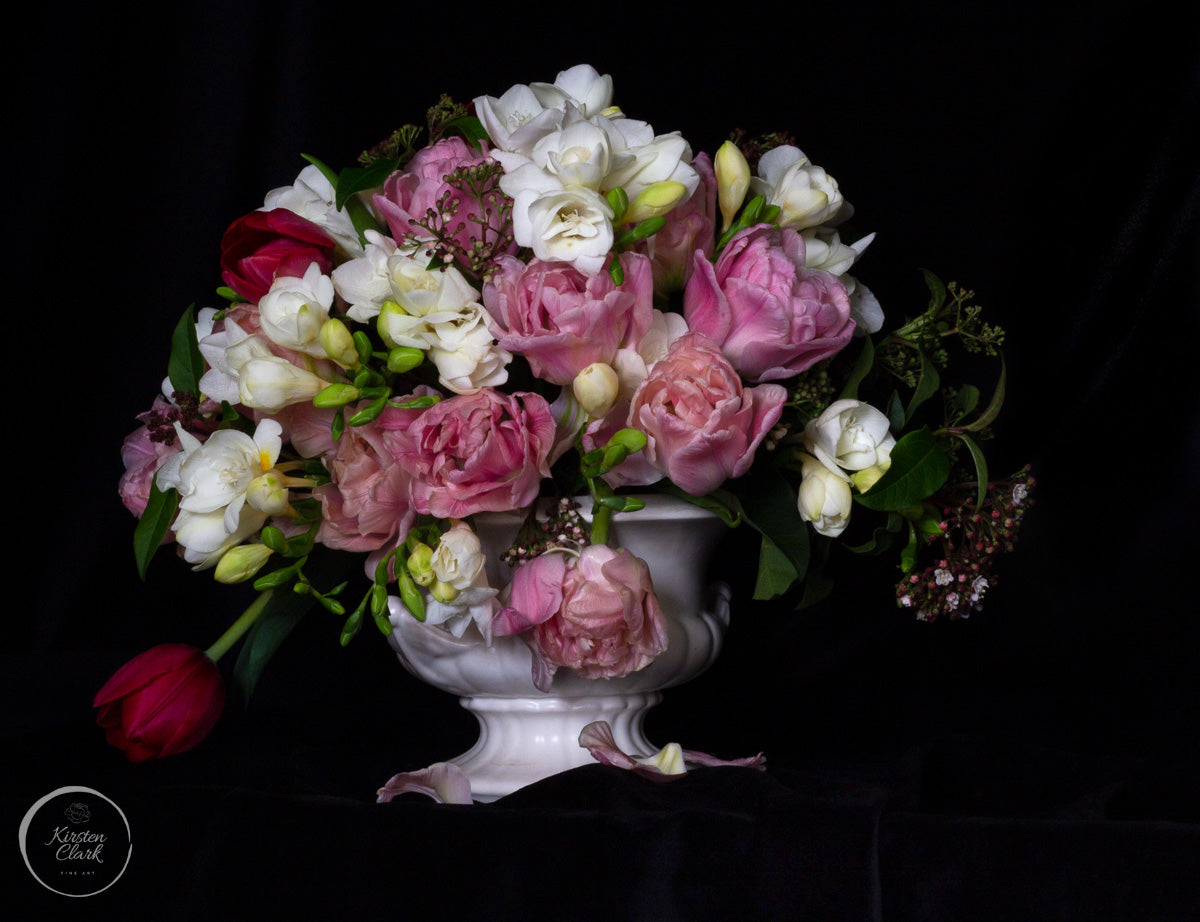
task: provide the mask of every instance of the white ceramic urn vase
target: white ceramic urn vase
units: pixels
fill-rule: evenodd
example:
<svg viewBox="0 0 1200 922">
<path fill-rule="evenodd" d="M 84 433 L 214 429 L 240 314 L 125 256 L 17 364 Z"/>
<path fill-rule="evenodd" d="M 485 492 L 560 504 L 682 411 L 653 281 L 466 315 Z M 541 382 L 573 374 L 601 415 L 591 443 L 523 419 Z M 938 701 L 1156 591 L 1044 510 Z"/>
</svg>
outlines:
<svg viewBox="0 0 1200 922">
<path fill-rule="evenodd" d="M 551 775 L 594 762 L 577 738 L 588 723 L 604 720 L 611 726 L 618 746 L 631 755 L 650 755 L 659 749 L 644 736 L 643 723 L 647 711 L 661 700 L 661 690 L 689 681 L 709 667 L 718 655 L 729 619 L 729 589 L 722 583 L 706 584 L 705 571 L 725 526 L 717 516 L 685 500 L 658 494 L 645 496 L 645 509 L 613 515 L 609 545 L 623 547 L 648 563 L 655 591 L 668 625 L 668 648 L 646 668 L 623 677 L 587 680 L 568 669 L 558 669 L 547 692 L 534 685 L 532 650 L 520 636 L 495 638 L 489 645 L 478 636 L 459 639 L 441 627 L 416 621 L 397 598 L 390 601 L 391 643 L 403 665 L 420 680 L 459 697 L 461 705 L 477 717 L 481 730 L 475 746 L 450 761 L 461 767 L 469 779 L 474 800 L 489 802 Z M 503 587 L 512 571 L 499 557 L 512 543 L 522 523 L 521 513 L 481 513 L 472 519 L 487 556 L 489 585 Z"/>
</svg>

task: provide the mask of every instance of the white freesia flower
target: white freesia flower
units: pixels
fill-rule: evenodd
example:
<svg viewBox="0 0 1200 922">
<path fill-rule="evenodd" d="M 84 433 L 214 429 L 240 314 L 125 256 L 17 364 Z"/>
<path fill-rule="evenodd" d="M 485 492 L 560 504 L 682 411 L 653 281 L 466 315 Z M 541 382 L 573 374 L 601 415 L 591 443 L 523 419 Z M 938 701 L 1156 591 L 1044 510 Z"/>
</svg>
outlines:
<svg viewBox="0 0 1200 922">
<path fill-rule="evenodd" d="M 699 175 L 691 165 L 692 151 L 687 141 L 675 132 L 633 143 L 626 135 L 627 147 L 624 156 L 616 159 L 604 182 L 604 189 L 622 188 L 632 201 L 649 187 L 659 182 L 670 181 L 681 183 L 687 191 L 680 201 L 686 201 L 699 186 Z M 627 120 L 617 120 L 616 126 L 627 126 L 631 123 Z"/>
<path fill-rule="evenodd" d="M 655 308 L 653 312 L 651 326 L 634 347 L 619 349 L 614 359 L 613 366 L 617 373 L 620 386 L 618 399 L 626 400 L 631 398 L 654 364 L 666 355 L 672 343 L 689 331 L 683 315 L 673 312 L 663 312 Z"/>
<path fill-rule="evenodd" d="M 472 319 L 482 308 L 478 301 L 479 293 L 455 267 L 427 269 L 427 260 L 396 252 L 387 261 L 389 296 L 384 302 L 377 320 L 377 329 L 389 346 L 404 346 L 426 350 L 432 342 L 430 335 L 438 324 L 453 324 Z"/>
<path fill-rule="evenodd" d="M 308 165 L 301 171 L 292 185 L 271 190 L 265 198 L 263 209 L 285 208 L 312 222 L 322 228 L 345 254 L 353 257 L 362 255 L 363 249 L 351 219 L 345 211 L 336 208 L 334 187 L 316 165 Z"/>
<path fill-rule="evenodd" d="M 574 103 L 587 117 L 603 114 L 612 107 L 613 83 L 611 75 L 601 75 L 592 65 L 580 64 L 559 73 L 553 84 L 537 82 L 530 85 L 530 89 L 541 104 L 547 108 L 562 108 L 568 103 Z"/>
<path fill-rule="evenodd" d="M 438 370 L 440 383 L 454 393 L 462 395 L 474 393 L 484 387 L 495 387 L 504 384 L 508 377 L 507 365 L 512 361 L 512 354 L 499 347 L 489 329 L 491 321 L 485 310 L 478 304 L 473 304 L 451 320 L 430 324 L 422 336 L 426 343 L 428 357 Z"/>
<path fill-rule="evenodd" d="M 276 278 L 268 291 L 259 302 L 260 321 L 263 334 L 277 344 L 291 350 L 318 357 L 325 357 L 326 353 L 320 341 L 320 330 L 328 318 L 334 295 L 333 281 L 323 273 L 316 262 L 310 264 L 302 278 L 282 276 Z"/>
<path fill-rule="evenodd" d="M 262 337 L 248 333 L 235 323 L 226 318 L 223 331 L 210 334 L 198 342 L 199 350 L 209 366 L 199 382 L 201 393 L 217 402 L 237 403 L 240 399 L 239 385 L 240 369 L 251 358 L 272 356 L 271 348 Z"/>
<path fill-rule="evenodd" d="M 224 551 L 259 529 L 270 514 L 279 511 L 276 499 L 271 497 L 268 509 L 259 508 L 255 501 L 263 495 L 252 488 L 259 479 L 275 467 L 282 445 L 282 426 L 274 419 L 264 419 L 259 423 L 253 436 L 236 429 L 218 430 L 202 443 L 176 422 L 175 426 L 182 450 L 166 462 L 156 476 L 159 489 L 174 489 L 179 496 L 178 511 L 174 527 L 177 542 L 185 549 L 185 559 L 201 568 L 214 565 Z"/>
<path fill-rule="evenodd" d="M 501 188 L 514 198 L 513 215 L 514 238 L 519 245 L 529 247 L 537 258 L 570 263 L 586 274 L 596 274 L 602 269 L 614 239 L 612 209 L 601 195 L 585 187 L 561 185 L 555 178 L 539 170 L 532 172 L 521 171 L 524 181 L 512 194 L 504 183 L 516 174 L 506 175 L 501 181 Z"/>
<path fill-rule="evenodd" d="M 460 590 L 468 589 L 475 581 L 484 567 L 484 557 L 480 540 L 470 525 L 456 520 L 451 528 L 442 535 L 438 545 L 434 551 L 430 562 L 435 578 Z"/>
<path fill-rule="evenodd" d="M 240 402 L 248 407 L 273 412 L 292 404 L 309 401 L 328 386 L 329 382 L 308 370 L 296 365 L 284 358 L 272 354 L 253 357 L 239 366 L 238 390 Z"/>
<path fill-rule="evenodd" d="M 545 107 L 530 86 L 515 85 L 498 98 L 487 96 L 480 96 L 474 100 L 477 115 L 496 150 L 523 153 L 530 151 L 543 135 L 555 129 L 561 123 L 562 109 L 558 107 Z"/>
<path fill-rule="evenodd" d="M 828 229 L 807 229 L 802 234 L 805 244 L 805 264 L 807 268 L 823 270 L 839 276 L 850 298 L 851 318 L 856 322 L 855 335 L 860 336 L 876 332 L 883 327 L 884 316 L 882 308 L 874 294 L 864 285 L 848 272 L 874 239 L 874 232 L 850 244 L 843 244 L 837 231 Z"/>
<path fill-rule="evenodd" d="M 849 483 L 850 478 L 844 471 L 861 471 L 872 467 L 886 470 L 890 462 L 890 454 L 896 440 L 890 431 L 888 418 L 881 411 L 861 401 L 847 398 L 835 401 L 821 414 L 806 425 L 802 438 L 806 449 L 833 473 Z"/>
<path fill-rule="evenodd" d="M 820 534 L 830 537 L 838 537 L 848 525 L 853 504 L 851 487 L 848 482 L 815 457 L 803 455 L 801 474 L 802 478 L 798 493 L 798 509 L 803 520 L 813 524 L 814 529 Z"/>
<path fill-rule="evenodd" d="M 781 210 L 778 221 L 780 227 L 792 227 L 801 230 L 829 223 L 843 211 L 844 199 L 835 180 L 820 167 L 813 164 L 799 149 L 789 145 L 781 145 L 763 154 L 758 163 L 758 176 L 751 180 L 751 193 L 764 195 L 768 205 L 778 205 Z"/>
<path fill-rule="evenodd" d="M 362 256 L 348 261 L 334 268 L 331 277 L 335 290 L 349 305 L 347 314 L 350 319 L 360 322 L 367 322 L 377 316 L 383 302 L 392 294 L 387 262 L 399 249 L 395 241 L 377 231 L 368 230 L 365 235 L 367 242 Z"/>
</svg>

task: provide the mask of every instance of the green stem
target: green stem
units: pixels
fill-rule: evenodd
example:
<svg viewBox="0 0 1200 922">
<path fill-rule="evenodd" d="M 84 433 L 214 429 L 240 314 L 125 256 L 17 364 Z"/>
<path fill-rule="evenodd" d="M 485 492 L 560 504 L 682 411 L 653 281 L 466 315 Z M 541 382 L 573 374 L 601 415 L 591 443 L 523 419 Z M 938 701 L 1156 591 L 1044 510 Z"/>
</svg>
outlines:
<svg viewBox="0 0 1200 922">
<path fill-rule="evenodd" d="M 613 510 L 609 506 L 596 505 L 593 510 L 593 518 L 590 537 L 593 544 L 608 544 L 609 527 Z"/>
<path fill-rule="evenodd" d="M 257 620 L 264 610 L 273 593 L 273 589 L 262 592 L 234 623 L 225 631 L 217 641 L 208 648 L 206 655 L 214 662 L 218 661 L 249 629 Z"/>
</svg>

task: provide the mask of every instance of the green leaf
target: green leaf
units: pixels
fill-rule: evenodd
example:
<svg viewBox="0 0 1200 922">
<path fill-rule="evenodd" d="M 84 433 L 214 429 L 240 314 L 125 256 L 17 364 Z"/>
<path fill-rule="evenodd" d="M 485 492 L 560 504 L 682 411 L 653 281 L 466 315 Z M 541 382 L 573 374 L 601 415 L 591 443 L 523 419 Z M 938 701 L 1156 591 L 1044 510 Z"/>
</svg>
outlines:
<svg viewBox="0 0 1200 922">
<path fill-rule="evenodd" d="M 321 160 L 311 155 L 300 153 L 302 158 L 317 168 L 336 190 L 339 178 L 336 172 Z"/>
<path fill-rule="evenodd" d="M 738 527 L 742 522 L 744 517 L 740 500 L 728 490 L 718 489 L 705 496 L 697 496 L 687 493 L 672 483 L 667 482 L 658 486 L 664 492 L 669 493 L 710 511 L 718 515 L 728 527 Z"/>
<path fill-rule="evenodd" d="M 173 333 L 168 364 L 168 375 L 173 388 L 178 392 L 199 395 L 199 381 L 205 370 L 205 362 L 199 350 L 195 327 L 194 304 L 186 310 L 178 322 Z"/>
<path fill-rule="evenodd" d="M 871 369 L 874 362 L 874 343 L 869 335 L 863 338 L 863 344 L 858 356 L 840 395 L 840 399 L 857 399 L 859 386 Z"/>
<path fill-rule="evenodd" d="M 799 514 L 795 490 L 779 471 L 769 466 L 762 466 L 733 482 L 732 491 L 739 498 L 745 521 L 761 534 L 769 538 L 794 566 L 797 580 L 805 579 L 808 567 L 810 550 L 809 526 Z"/>
<path fill-rule="evenodd" d="M 976 441 L 964 433 L 955 433 L 968 449 L 974 461 L 978 486 L 976 498 L 976 510 L 982 509 L 986 496 L 988 479 L 988 468 L 985 456 Z"/>
<path fill-rule="evenodd" d="M 757 579 L 753 594 L 753 600 L 763 601 L 778 597 L 788 591 L 797 579 L 796 570 L 790 560 L 767 536 L 762 535 Z"/>
<path fill-rule="evenodd" d="M 340 210 L 345 208 L 348 201 L 358 193 L 371 191 L 383 185 L 386 180 L 399 166 L 399 160 L 382 159 L 364 167 L 348 167 L 342 170 L 335 183 L 336 191 L 335 205 Z"/>
<path fill-rule="evenodd" d="M 867 493 L 855 496 L 856 503 L 880 511 L 892 511 L 919 504 L 944 484 L 950 472 L 950 461 L 945 451 L 928 429 L 923 427 L 902 437 L 892 449 L 890 468 Z"/>
<path fill-rule="evenodd" d="M 285 592 L 274 594 L 263 612 L 245 637 L 233 670 L 232 685 L 235 694 L 244 705 L 248 703 L 265 667 L 286 638 L 314 603 L 313 596 Z"/>
<path fill-rule="evenodd" d="M 964 428 L 970 431 L 978 432 L 984 429 L 998 417 L 1005 399 L 1006 383 L 1006 364 L 1002 354 L 1001 356 L 1001 366 L 996 387 L 988 406 L 976 420 Z"/>
<path fill-rule="evenodd" d="M 945 285 L 937 275 L 926 269 L 922 269 L 923 276 L 931 295 L 930 309 L 935 310 L 941 307 L 945 302 L 947 295 L 947 290 Z"/>
<path fill-rule="evenodd" d="M 484 141 L 488 141 L 488 135 L 479 118 L 475 116 L 463 116 L 450 121 L 447 126 L 449 130 L 460 135 L 469 142 L 478 146 Z"/>
<path fill-rule="evenodd" d="M 923 403 L 938 392 L 940 385 L 940 376 L 936 367 L 923 350 L 919 350 L 921 361 L 921 370 L 920 377 L 905 412 L 905 426 L 911 421 L 916 411 Z"/>
<path fill-rule="evenodd" d="M 175 515 L 178 504 L 178 493 L 173 489 L 161 491 L 152 479 L 147 504 L 135 528 L 133 542 L 136 563 L 140 579 L 144 580 L 150 560 L 161 545 Z"/>
<path fill-rule="evenodd" d="M 980 393 L 977 387 L 969 384 L 964 384 L 955 395 L 949 406 L 949 425 L 954 425 L 958 423 L 975 409 L 978 404 Z"/>
</svg>

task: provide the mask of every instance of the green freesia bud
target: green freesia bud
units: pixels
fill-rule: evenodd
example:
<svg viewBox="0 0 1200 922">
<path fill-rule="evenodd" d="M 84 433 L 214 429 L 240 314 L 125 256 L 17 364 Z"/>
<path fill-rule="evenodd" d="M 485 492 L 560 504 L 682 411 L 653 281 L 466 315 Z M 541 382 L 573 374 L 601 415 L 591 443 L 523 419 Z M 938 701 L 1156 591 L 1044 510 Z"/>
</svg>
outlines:
<svg viewBox="0 0 1200 922">
<path fill-rule="evenodd" d="M 387 361 L 388 370 L 395 373 L 404 373 L 411 370 L 419 365 L 424 361 L 425 355 L 421 350 L 413 347 L 399 346 L 392 349 L 389 353 Z"/>
<path fill-rule="evenodd" d="M 394 348 L 398 345 L 391 337 L 389 333 L 392 316 L 406 317 L 410 314 L 396 301 L 389 299 L 384 301 L 376 320 L 376 329 L 384 343 L 389 349 Z"/>
<path fill-rule="evenodd" d="M 435 580 L 429 588 L 430 593 L 434 599 L 444 604 L 448 604 L 454 601 L 461 592 L 449 583 L 443 582 L 439 580 Z"/>
<path fill-rule="evenodd" d="M 218 562 L 214 574 L 216 580 L 221 583 L 230 584 L 242 582 L 251 578 L 259 571 L 273 553 L 271 549 L 262 544 L 238 545 L 225 553 Z"/>
<path fill-rule="evenodd" d="M 874 465 L 850 474 L 850 478 L 860 493 L 866 494 L 886 472 L 891 463 L 883 465 Z"/>
<path fill-rule="evenodd" d="M 630 204 L 624 216 L 624 222 L 636 225 L 651 218 L 664 216 L 683 200 L 687 193 L 687 188 L 682 183 L 672 180 L 664 180 L 652 184 L 640 193 Z"/>
<path fill-rule="evenodd" d="M 723 219 L 723 230 L 728 229 L 745 199 L 750 184 L 751 174 L 749 164 L 740 149 L 731 141 L 726 141 L 719 148 L 714 159 L 714 170 L 718 186 L 718 200 Z"/>
<path fill-rule="evenodd" d="M 283 483 L 283 476 L 277 471 L 271 470 L 253 479 L 249 484 L 246 491 L 246 502 L 255 509 L 268 515 L 278 515 L 288 510 L 289 500 L 289 490 Z"/>
<path fill-rule="evenodd" d="M 430 546 L 424 543 L 418 543 L 407 561 L 407 568 L 416 584 L 425 587 L 430 586 L 436 579 L 432 566 L 433 550 Z"/>
<path fill-rule="evenodd" d="M 359 389 L 349 384 L 340 383 L 328 385 L 313 398 L 313 405 L 318 408 L 336 408 L 358 400 L 362 395 Z"/>
<path fill-rule="evenodd" d="M 354 367 L 359 364 L 359 353 L 352 335 L 344 323 L 338 318 L 330 317 L 322 324 L 319 334 L 319 341 L 326 354 L 336 363 L 343 368 Z"/>
</svg>

